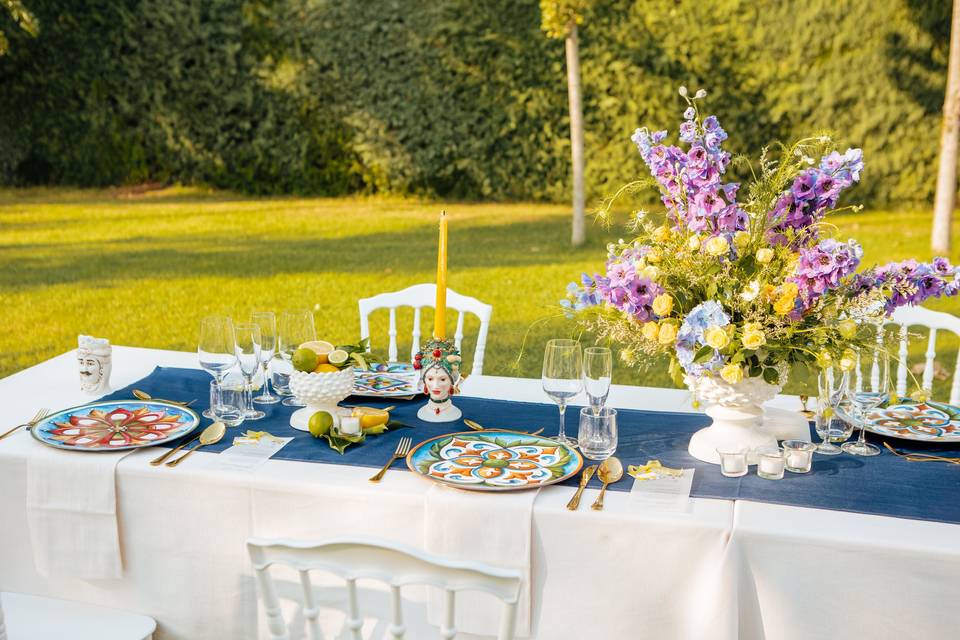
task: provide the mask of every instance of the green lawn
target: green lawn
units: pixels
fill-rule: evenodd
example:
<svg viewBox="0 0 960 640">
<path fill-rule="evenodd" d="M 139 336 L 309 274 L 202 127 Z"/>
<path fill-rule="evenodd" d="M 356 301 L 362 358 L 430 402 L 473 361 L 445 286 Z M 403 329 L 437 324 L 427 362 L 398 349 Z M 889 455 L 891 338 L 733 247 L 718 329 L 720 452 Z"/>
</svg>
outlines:
<svg viewBox="0 0 960 640">
<path fill-rule="evenodd" d="M 254 309 L 314 308 L 319 335 L 335 342 L 356 340 L 359 328 L 356 299 L 435 279 L 436 217 L 442 207 L 451 213 L 449 287 L 495 305 L 484 373 L 538 377 L 543 343 L 549 337 L 572 334 L 576 329 L 559 314 L 556 304 L 569 280 L 602 264 L 605 243 L 621 231 L 592 227 L 587 247 L 571 251 L 566 206 L 536 204 L 447 204 L 398 199 L 251 198 L 179 187 L 136 197 L 121 197 L 110 191 L 45 189 L 0 190 L 0 291 L 3 303 L 0 360 L 0 378 L 76 346 L 78 332 L 107 337 L 115 344 L 194 350 L 199 318 L 214 313 L 244 318 Z M 867 262 L 930 256 L 928 211 L 904 211 L 835 216 L 832 222 L 864 243 Z M 666 375 L 617 370 L 615 382 L 668 385 Z M 374 319 L 374 339 L 385 345 L 386 317 Z M 941 300 L 930 306 L 960 314 L 960 300 Z M 952 342 L 942 362 L 952 370 L 957 342 Z M 409 326 L 409 316 L 400 315 L 401 327 Z M 526 335 L 526 355 L 517 362 Z M 473 341 L 468 341 L 464 353 L 472 355 Z M 467 334 L 475 333 L 475 324 L 467 323 Z"/>
</svg>

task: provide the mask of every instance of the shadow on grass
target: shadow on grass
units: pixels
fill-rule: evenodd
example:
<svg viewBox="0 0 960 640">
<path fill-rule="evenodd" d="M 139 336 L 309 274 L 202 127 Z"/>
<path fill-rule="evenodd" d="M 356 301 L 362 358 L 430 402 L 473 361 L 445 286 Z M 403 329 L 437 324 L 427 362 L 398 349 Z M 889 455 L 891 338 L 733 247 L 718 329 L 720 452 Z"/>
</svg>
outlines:
<svg viewBox="0 0 960 640">
<path fill-rule="evenodd" d="M 398 232 L 382 232 L 333 238 L 300 238 L 296 239 L 192 235 L 157 238 L 143 236 L 99 244 L 53 243 L 12 244 L 0 245 L 0 287 L 10 291 L 21 291 L 42 286 L 77 283 L 95 286 L 99 281 L 112 282 L 131 279 L 217 276 L 238 277 L 252 276 L 265 277 L 295 273 L 333 272 L 350 273 L 381 273 L 385 271 L 431 272 L 436 266 L 436 241 L 431 223 Z M 493 226 L 471 226 L 460 233 L 451 233 L 450 254 L 451 269 L 526 267 L 536 265 L 550 265 L 569 260 L 573 256 L 602 261 L 601 247 L 606 243 L 597 232 L 585 247 L 574 250 L 569 247 L 563 220 L 559 216 Z M 571 280 L 579 274 L 570 273 Z"/>
</svg>

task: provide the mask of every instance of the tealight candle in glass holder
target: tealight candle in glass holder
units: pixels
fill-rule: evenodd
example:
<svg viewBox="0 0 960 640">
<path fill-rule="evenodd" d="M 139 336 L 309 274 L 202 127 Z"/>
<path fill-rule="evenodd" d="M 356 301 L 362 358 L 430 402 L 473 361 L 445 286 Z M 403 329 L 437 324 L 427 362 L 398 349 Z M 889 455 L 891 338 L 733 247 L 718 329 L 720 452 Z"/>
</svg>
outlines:
<svg viewBox="0 0 960 640">
<path fill-rule="evenodd" d="M 351 436 L 355 436 L 361 433 L 360 417 L 350 416 L 344 416 L 340 418 L 339 432 L 344 435 Z"/>
<path fill-rule="evenodd" d="M 747 448 L 717 448 L 717 452 L 720 457 L 720 469 L 723 476 L 730 477 L 741 477 L 746 475 L 748 469 L 747 460 Z"/>
<path fill-rule="evenodd" d="M 811 470 L 812 462 L 812 455 L 818 446 L 811 442 L 800 440 L 786 440 L 783 443 L 786 470 L 795 473 L 806 473 Z"/>
<path fill-rule="evenodd" d="M 758 461 L 757 466 L 757 475 L 762 478 L 772 480 L 777 480 L 782 479 L 784 474 L 785 460 L 784 453 L 782 449 L 778 447 L 770 447 L 768 448 L 762 448 L 757 450 Z"/>
</svg>

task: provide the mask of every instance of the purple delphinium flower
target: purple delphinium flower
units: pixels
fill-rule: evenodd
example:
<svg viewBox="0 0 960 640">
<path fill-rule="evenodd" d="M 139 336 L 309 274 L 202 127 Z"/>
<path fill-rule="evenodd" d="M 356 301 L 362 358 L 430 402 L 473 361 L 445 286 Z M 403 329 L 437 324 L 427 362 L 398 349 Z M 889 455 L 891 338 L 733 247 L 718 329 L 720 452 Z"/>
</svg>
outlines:
<svg viewBox="0 0 960 640">
<path fill-rule="evenodd" d="M 680 129 L 680 140 L 691 145 L 686 153 L 678 147 L 659 144 L 667 135 L 663 131 L 652 134 L 647 129 L 638 129 L 632 137 L 651 173 L 661 187 L 661 198 L 675 226 L 710 235 L 724 234 L 729 241 L 735 232 L 746 228 L 749 216 L 736 204 L 737 183 L 722 183 L 722 177 L 730 161 L 730 154 L 722 150 L 722 142 L 728 137 L 715 116 L 708 116 L 701 125 L 695 118 L 697 112 L 688 110 Z"/>
<path fill-rule="evenodd" d="M 788 280 L 798 285 L 801 311 L 810 308 L 818 297 L 831 290 L 839 287 L 844 279 L 854 273 L 863 255 L 862 248 L 855 242 L 843 243 L 833 239 L 824 239 L 814 246 L 802 249 L 795 273 Z"/>
<path fill-rule="evenodd" d="M 851 290 L 854 295 L 878 290 L 886 300 L 885 310 L 888 315 L 901 306 L 919 305 L 928 299 L 945 295 L 952 296 L 960 293 L 960 275 L 945 257 L 937 257 L 930 263 L 920 263 L 912 259 L 887 264 L 870 269 L 855 276 L 851 284 Z"/>
<path fill-rule="evenodd" d="M 842 191 L 858 181 L 863 166 L 861 149 L 848 149 L 843 155 L 835 151 L 823 157 L 818 167 L 812 167 L 804 171 L 795 179 L 790 188 L 781 195 L 769 216 L 772 226 L 768 238 L 772 243 L 781 244 L 786 243 L 791 234 L 803 233 L 815 237 L 816 231 L 813 225 L 824 216 L 827 211 L 835 207 Z"/>
</svg>

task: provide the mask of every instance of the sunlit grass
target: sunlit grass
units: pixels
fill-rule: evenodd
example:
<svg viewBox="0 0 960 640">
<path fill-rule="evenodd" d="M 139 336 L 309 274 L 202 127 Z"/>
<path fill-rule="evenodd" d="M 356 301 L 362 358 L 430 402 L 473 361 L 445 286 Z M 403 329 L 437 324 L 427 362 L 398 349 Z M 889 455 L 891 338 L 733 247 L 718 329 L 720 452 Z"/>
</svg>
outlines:
<svg viewBox="0 0 960 640">
<path fill-rule="evenodd" d="M 604 245 L 622 231 L 591 227 L 587 247 L 570 250 L 567 207 L 556 204 L 447 204 L 400 199 L 251 198 L 178 187 L 133 198 L 119 198 L 114 192 L 40 189 L 0 191 L 0 293 L 3 299 L 0 377 L 75 347 L 78 332 L 108 337 L 112 343 L 194 351 L 198 322 L 203 315 L 222 313 L 243 319 L 254 309 L 314 308 L 319 334 L 335 342 L 356 340 L 359 329 L 356 299 L 435 279 L 436 216 L 443 207 L 451 214 L 449 287 L 495 305 L 484 373 L 538 377 L 543 343 L 550 337 L 573 334 L 577 329 L 559 315 L 556 304 L 568 281 L 603 264 Z M 843 234 L 853 235 L 864 243 L 867 261 L 881 262 L 909 257 L 929 258 L 929 212 L 923 211 L 863 213 L 832 218 Z M 615 382 L 670 385 L 662 370 L 645 373 L 620 369 L 615 373 Z M 943 340 L 942 364 L 952 371 L 958 342 Z M 960 301 L 943 299 L 929 306 L 960 314 Z M 374 321 L 374 339 L 385 345 L 386 317 Z M 464 345 L 468 369 L 474 341 Z M 400 325 L 409 327 L 409 315 L 400 314 Z M 475 334 L 475 323 L 467 322 L 467 335 Z M 526 335 L 525 356 L 517 361 Z"/>
</svg>

